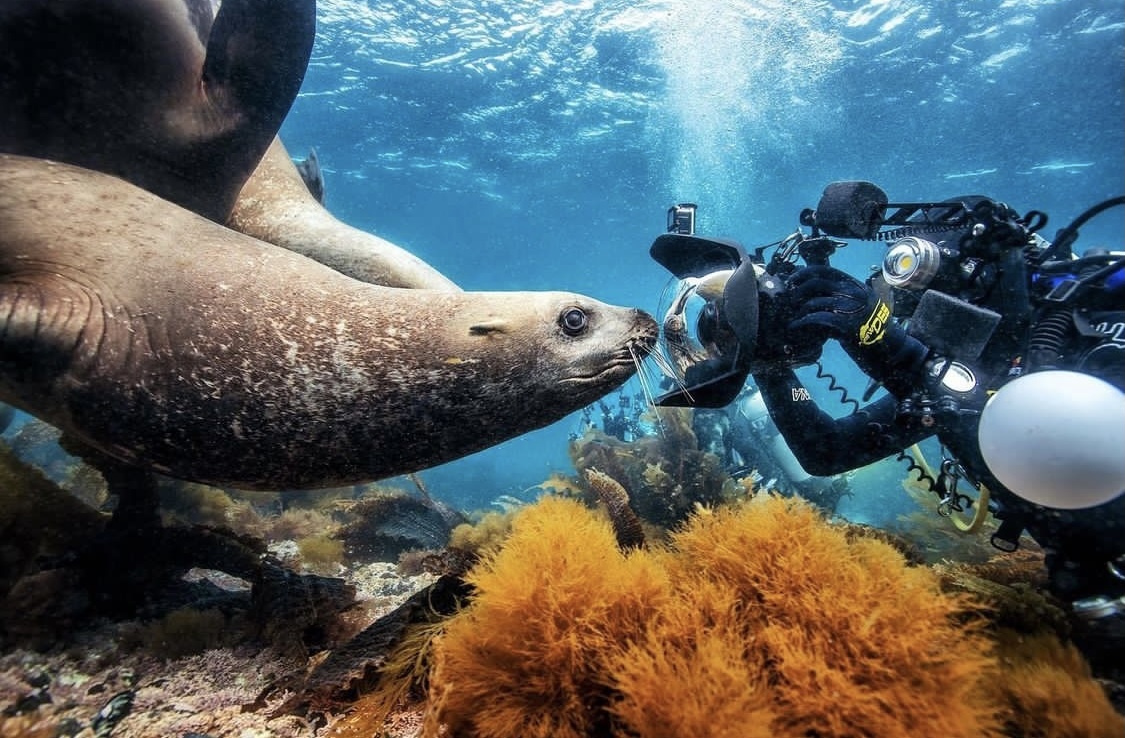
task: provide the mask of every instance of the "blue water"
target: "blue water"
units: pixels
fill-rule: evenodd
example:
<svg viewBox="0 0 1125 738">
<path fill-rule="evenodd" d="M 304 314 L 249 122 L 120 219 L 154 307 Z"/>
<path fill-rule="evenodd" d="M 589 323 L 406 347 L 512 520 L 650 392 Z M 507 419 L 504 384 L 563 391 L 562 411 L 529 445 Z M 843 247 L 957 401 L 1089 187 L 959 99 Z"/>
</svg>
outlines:
<svg viewBox="0 0 1125 738">
<path fill-rule="evenodd" d="M 466 288 L 478 290 L 566 289 L 656 312 L 668 275 L 646 254 L 673 201 L 699 203 L 699 232 L 736 238 L 749 246 L 771 242 L 795 230 L 800 209 L 814 206 L 826 182 L 862 178 L 879 184 L 894 201 L 928 200 L 976 192 L 1051 215 L 1048 237 L 1089 206 L 1125 191 L 1125 6 L 1118 0 L 978 0 L 937 4 L 889 0 L 669 0 L 661 2 L 582 0 L 549 2 L 320 0 L 318 38 L 305 84 L 281 133 L 295 156 L 314 145 L 326 170 L 328 206 L 342 219 L 407 247 Z M 578 415 L 553 426 L 424 474 L 434 494 L 470 508 L 538 484 L 552 470 L 570 471 L 565 440 L 581 426 Z M 1084 227 L 1078 247 L 1121 246 L 1124 222 L 1120 208 Z M 861 275 L 881 258 L 877 245 L 857 243 L 837 253 L 833 264 Z M 860 391 L 863 379 L 841 362 L 834 368 Z M 871 516 L 861 498 L 856 513 Z"/>
</svg>

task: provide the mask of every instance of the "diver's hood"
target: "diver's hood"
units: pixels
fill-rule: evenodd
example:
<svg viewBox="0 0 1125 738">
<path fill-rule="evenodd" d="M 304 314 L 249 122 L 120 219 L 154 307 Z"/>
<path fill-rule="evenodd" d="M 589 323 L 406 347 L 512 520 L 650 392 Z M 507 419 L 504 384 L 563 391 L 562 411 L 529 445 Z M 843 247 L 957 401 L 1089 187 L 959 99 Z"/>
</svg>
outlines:
<svg viewBox="0 0 1125 738">
<path fill-rule="evenodd" d="M 758 276 L 754 265 L 740 245 L 732 241 L 677 234 L 665 234 L 655 240 L 650 250 L 651 257 L 682 280 L 703 278 L 716 272 L 731 271 L 720 297 L 711 298 L 716 304 L 716 314 L 737 340 L 732 350 L 722 351 L 713 350 L 707 358 L 685 369 L 682 386 L 657 398 L 657 406 L 719 408 L 731 403 L 742 390 L 749 374 L 750 358 L 754 353 L 758 329 Z"/>
</svg>

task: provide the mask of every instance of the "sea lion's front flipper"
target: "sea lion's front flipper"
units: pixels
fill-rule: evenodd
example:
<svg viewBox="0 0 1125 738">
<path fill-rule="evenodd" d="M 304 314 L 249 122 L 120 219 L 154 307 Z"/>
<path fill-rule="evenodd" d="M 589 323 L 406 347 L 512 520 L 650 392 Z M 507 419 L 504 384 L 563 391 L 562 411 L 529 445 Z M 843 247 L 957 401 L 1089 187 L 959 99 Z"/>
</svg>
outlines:
<svg viewBox="0 0 1125 738">
<path fill-rule="evenodd" d="M 313 198 L 323 205 L 325 198 L 325 183 L 323 174 L 315 148 L 311 148 L 305 160 L 295 161 L 297 169 Z"/>
<path fill-rule="evenodd" d="M 0 152 L 61 161 L 116 176 L 219 223 L 226 220 L 242 187 L 276 135 L 301 86 L 315 35 L 315 0 L 225 0 L 214 19 L 210 0 L 1 0 L 0 11 Z"/>
<path fill-rule="evenodd" d="M 246 119 L 244 136 L 256 138 L 259 158 L 264 153 L 288 112 L 302 84 L 315 36 L 315 3 L 311 0 L 224 0 L 210 30 L 202 76 L 205 91 L 211 102 L 233 115 L 237 113 Z"/>
<path fill-rule="evenodd" d="M 216 220 L 223 220 L 232 208 L 239 189 L 253 171 L 276 135 L 302 84 L 315 36 L 315 0 L 224 0 L 210 30 L 201 80 L 204 103 L 195 113 L 195 122 L 211 129 L 199 132 L 216 143 L 205 150 L 218 168 L 236 172 L 238 187 L 228 194 L 221 213 L 202 213 Z"/>
</svg>

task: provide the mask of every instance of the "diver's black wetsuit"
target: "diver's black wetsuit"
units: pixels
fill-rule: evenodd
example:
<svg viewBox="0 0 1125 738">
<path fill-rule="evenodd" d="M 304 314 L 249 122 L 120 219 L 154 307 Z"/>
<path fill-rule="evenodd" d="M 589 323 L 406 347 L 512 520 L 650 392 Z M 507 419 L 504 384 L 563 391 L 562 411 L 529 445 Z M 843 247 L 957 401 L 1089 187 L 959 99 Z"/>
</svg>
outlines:
<svg viewBox="0 0 1125 738">
<path fill-rule="evenodd" d="M 1095 594 L 1119 595 L 1125 592 L 1125 582 L 1112 575 L 1106 563 L 1125 555 L 1125 494 L 1097 507 L 1074 510 L 1049 509 L 1030 503 L 1004 488 L 990 472 L 981 455 L 977 439 L 978 413 L 933 415 L 931 425 L 924 425 L 916 416 L 900 414 L 900 402 L 909 392 L 910 385 L 921 386 L 924 378 L 917 369 L 904 373 L 900 367 L 885 365 L 872 367 L 868 361 L 867 372 L 880 381 L 891 377 L 889 393 L 848 416 L 836 420 L 817 407 L 792 369 L 775 366 L 755 370 L 754 376 L 773 420 L 803 467 L 812 474 L 826 475 L 856 468 L 898 452 L 927 437 L 935 435 L 974 481 L 984 483 L 991 492 L 992 511 L 1002 522 L 999 537 L 1014 540 L 1024 528 L 1046 551 L 1052 590 L 1068 601 Z M 1106 335 L 1096 352 L 1087 349 L 1079 356 L 1071 356 L 1071 368 L 1097 376 L 1125 391 L 1125 311 L 1106 311 L 1089 314 L 1090 322 Z M 978 372 L 980 387 L 996 390 L 1010 379 L 1011 357 L 997 357 L 980 363 L 993 367 L 991 374 Z M 974 404 L 983 407 L 983 393 Z"/>
</svg>

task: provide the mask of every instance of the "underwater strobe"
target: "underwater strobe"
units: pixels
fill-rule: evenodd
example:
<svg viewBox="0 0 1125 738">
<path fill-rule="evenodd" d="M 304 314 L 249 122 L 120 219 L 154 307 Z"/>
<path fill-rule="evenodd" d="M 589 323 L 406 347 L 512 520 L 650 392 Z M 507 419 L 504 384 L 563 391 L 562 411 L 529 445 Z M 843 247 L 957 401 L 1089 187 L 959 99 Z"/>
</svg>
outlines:
<svg viewBox="0 0 1125 738">
<path fill-rule="evenodd" d="M 1033 503 L 1051 508 L 1076 509 L 1096 506 L 1116 498 L 1125 488 L 1125 393 L 1107 382 L 1087 374 L 1072 371 L 1050 370 L 1027 374 L 1006 384 L 988 402 L 981 413 L 978 436 L 981 453 L 990 470 L 1006 488 Z"/>
</svg>

